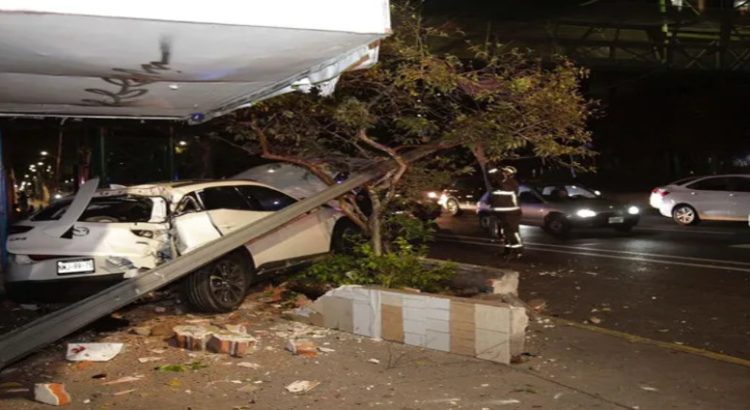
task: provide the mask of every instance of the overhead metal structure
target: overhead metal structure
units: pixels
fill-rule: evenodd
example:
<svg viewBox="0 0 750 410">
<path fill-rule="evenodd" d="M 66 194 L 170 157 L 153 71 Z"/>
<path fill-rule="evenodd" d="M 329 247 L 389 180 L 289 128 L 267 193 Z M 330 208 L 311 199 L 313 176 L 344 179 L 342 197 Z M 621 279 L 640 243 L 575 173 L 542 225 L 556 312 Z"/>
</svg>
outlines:
<svg viewBox="0 0 750 410">
<path fill-rule="evenodd" d="M 136 0 L 125 3 L 78 0 L 0 0 L 0 116 L 91 117 L 183 120 L 201 122 L 276 95 L 297 90 L 305 92 L 314 86 L 331 93 L 339 75 L 345 70 L 370 66 L 377 60 L 378 40 L 389 34 L 389 0 L 276 0 L 269 2 L 239 2 L 215 0 L 198 9 L 183 3 Z M 338 184 L 158 267 L 53 313 L 0 337 L 0 368 L 173 281 L 239 247 L 277 229 L 296 218 L 393 169 L 397 164 L 384 160 Z M 416 160 L 432 151 L 418 150 L 403 155 L 408 160 Z"/>
<path fill-rule="evenodd" d="M 307 91 L 313 84 L 329 92 L 343 70 L 365 68 L 377 61 L 378 41 L 390 32 L 388 0 L 319 0 L 314 2 L 297 0 L 247 1 L 216 0 L 199 6 L 182 2 L 136 0 L 125 2 L 74 0 L 0 0 L 0 114 L 8 116 L 48 116 L 186 120 L 202 122 L 272 96 L 296 90 Z"/>
<path fill-rule="evenodd" d="M 530 9 L 539 5 L 498 1 L 496 14 L 480 15 L 465 15 L 455 18 L 461 27 L 467 27 L 470 35 L 478 45 L 486 41 L 499 43 L 501 47 L 530 47 L 544 55 L 561 54 L 569 56 L 582 65 L 602 69 L 626 69 L 647 70 L 662 69 L 685 70 L 715 70 L 741 72 L 750 71 L 750 0 L 669 0 L 647 1 L 600 0 L 586 1 L 582 0 L 576 4 L 570 1 L 541 16 L 535 16 Z M 449 16 L 435 16 L 440 19 L 453 18 Z"/>
</svg>

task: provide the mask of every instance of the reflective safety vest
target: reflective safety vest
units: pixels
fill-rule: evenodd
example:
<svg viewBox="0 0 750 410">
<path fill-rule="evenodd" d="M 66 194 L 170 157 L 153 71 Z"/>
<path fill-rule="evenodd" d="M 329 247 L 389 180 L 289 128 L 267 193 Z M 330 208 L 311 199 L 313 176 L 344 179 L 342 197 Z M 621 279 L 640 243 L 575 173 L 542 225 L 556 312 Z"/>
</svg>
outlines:
<svg viewBox="0 0 750 410">
<path fill-rule="evenodd" d="M 515 211 L 520 209 L 515 191 L 493 190 L 490 195 L 489 200 L 490 210 L 500 212 L 506 212 Z"/>
</svg>

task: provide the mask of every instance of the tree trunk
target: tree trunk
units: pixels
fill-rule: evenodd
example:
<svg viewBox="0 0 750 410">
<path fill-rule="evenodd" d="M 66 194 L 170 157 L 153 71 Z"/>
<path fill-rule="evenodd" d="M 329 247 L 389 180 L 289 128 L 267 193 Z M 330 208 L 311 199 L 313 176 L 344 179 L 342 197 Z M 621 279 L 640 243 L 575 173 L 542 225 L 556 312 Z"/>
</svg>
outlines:
<svg viewBox="0 0 750 410">
<path fill-rule="evenodd" d="M 370 239 L 373 251 L 376 256 L 382 256 L 383 252 L 382 227 L 381 221 L 382 209 L 382 204 L 375 190 L 368 188 L 368 192 L 370 196 L 372 205 L 372 210 L 368 220 L 371 235 Z"/>
<path fill-rule="evenodd" d="M 488 175 L 487 169 L 487 159 L 483 147 L 480 145 L 475 145 L 471 150 L 480 167 L 487 192 L 493 189 Z"/>
</svg>

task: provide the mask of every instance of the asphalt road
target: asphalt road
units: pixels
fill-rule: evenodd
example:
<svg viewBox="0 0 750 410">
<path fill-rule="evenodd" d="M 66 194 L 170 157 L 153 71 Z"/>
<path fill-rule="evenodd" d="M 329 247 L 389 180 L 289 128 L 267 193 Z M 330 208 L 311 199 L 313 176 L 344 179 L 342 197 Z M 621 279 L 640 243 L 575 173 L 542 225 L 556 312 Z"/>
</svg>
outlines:
<svg viewBox="0 0 750 410">
<path fill-rule="evenodd" d="M 536 227 L 522 227 L 521 231 L 526 247 L 523 258 L 507 262 L 497 255 L 500 248 L 485 238 L 475 215 L 466 214 L 459 217 L 442 216 L 439 220 L 438 241 L 430 248 L 432 257 L 513 269 L 521 272 L 520 295 L 525 300 L 540 298 L 547 302 L 546 314 L 663 341 L 677 343 L 750 360 L 750 227 L 743 223 L 703 223 L 697 226 L 681 227 L 666 218 L 653 214 L 643 215 L 639 226 L 629 235 L 606 229 L 591 229 L 574 232 L 566 239 L 555 238 Z"/>
</svg>

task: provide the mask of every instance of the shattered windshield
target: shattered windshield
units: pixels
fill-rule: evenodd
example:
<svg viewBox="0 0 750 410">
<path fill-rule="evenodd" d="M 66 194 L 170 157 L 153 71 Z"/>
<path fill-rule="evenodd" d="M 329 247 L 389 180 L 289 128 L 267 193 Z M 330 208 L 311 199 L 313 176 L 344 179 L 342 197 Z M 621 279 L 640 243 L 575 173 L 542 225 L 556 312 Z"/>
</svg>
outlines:
<svg viewBox="0 0 750 410">
<path fill-rule="evenodd" d="M 152 213 L 153 201 L 146 197 L 128 196 L 120 196 L 118 197 L 105 197 L 93 198 L 91 202 L 78 220 L 82 222 L 149 222 Z M 31 218 L 32 221 L 46 221 L 59 220 L 67 210 L 73 199 L 65 199 L 52 204 L 48 207 L 42 210 Z"/>
</svg>

